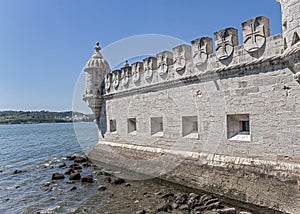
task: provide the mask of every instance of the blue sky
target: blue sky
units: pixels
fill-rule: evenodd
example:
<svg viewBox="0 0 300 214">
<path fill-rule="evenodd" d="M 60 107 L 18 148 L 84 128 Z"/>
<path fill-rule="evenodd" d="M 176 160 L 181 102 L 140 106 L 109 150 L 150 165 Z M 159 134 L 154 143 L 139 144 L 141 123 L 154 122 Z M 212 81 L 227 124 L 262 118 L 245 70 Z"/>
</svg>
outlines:
<svg viewBox="0 0 300 214">
<path fill-rule="evenodd" d="M 139 0 L 111 0 L 107 1 L 99 0 L 0 0 L 0 110 L 54 110 L 63 111 L 72 109 L 73 91 L 77 80 L 86 62 L 93 53 L 93 47 L 96 41 L 100 41 L 102 48 L 127 37 L 144 34 L 161 34 L 175 37 L 187 42 L 199 37 L 206 36 L 213 37 L 214 32 L 227 27 L 233 27 L 238 28 L 241 35 L 241 23 L 251 18 L 261 15 L 267 16 L 270 20 L 271 28 L 271 35 L 281 33 L 281 21 L 280 4 L 273 0 L 212 0 L 208 1 L 198 0 L 181 1 L 177 0 L 153 0 L 149 1 Z M 238 40 L 242 42 L 241 36 Z"/>
</svg>

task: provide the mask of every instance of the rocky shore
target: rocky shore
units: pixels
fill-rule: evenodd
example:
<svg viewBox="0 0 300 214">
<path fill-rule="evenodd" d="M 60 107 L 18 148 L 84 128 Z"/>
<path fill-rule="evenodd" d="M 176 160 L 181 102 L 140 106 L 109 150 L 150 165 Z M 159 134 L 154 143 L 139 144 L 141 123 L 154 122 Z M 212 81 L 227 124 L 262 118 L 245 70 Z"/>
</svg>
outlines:
<svg viewBox="0 0 300 214">
<path fill-rule="evenodd" d="M 168 213 L 219 214 L 252 214 L 244 210 L 240 210 L 224 203 L 222 199 L 216 196 L 204 193 L 196 192 L 191 189 L 157 179 L 138 181 L 125 180 L 121 178 L 114 177 L 113 175 L 98 168 L 86 157 L 80 156 L 68 156 L 67 160 L 72 162 L 68 167 L 66 163 L 59 164 L 58 168 L 65 168 L 65 174 L 56 172 L 52 176 L 52 180 L 63 180 L 68 179 L 70 184 L 74 184 L 69 191 L 77 190 L 76 183 L 89 183 L 95 186 L 97 190 L 82 206 L 75 211 L 75 213 L 109 213 L 114 214 L 118 213 L 122 214 L 131 213 L 141 214 L 152 213 Z M 83 168 L 93 167 L 93 173 L 82 177 Z M 50 186 L 49 183 L 44 186 Z"/>
<path fill-rule="evenodd" d="M 229 205 L 228 201 L 219 196 L 210 194 L 165 181 L 157 178 L 149 180 L 145 180 L 135 181 L 114 177 L 112 172 L 106 172 L 96 166 L 85 156 L 77 156 L 74 155 L 65 157 L 63 162 L 51 167 L 53 173 L 49 177 L 49 181 L 40 185 L 47 192 L 55 192 L 58 184 L 64 185 L 66 195 L 69 193 L 83 194 L 84 188 L 94 188 L 88 198 L 79 208 L 73 209 L 72 213 L 88 213 L 125 214 L 129 213 L 137 214 L 158 213 L 191 214 L 249 214 L 266 213 L 264 212 L 258 212 L 248 209 L 240 208 L 246 206 L 241 206 Z M 15 169 L 14 174 L 22 173 L 22 170 Z M 42 213 L 37 210 L 36 214 Z"/>
</svg>

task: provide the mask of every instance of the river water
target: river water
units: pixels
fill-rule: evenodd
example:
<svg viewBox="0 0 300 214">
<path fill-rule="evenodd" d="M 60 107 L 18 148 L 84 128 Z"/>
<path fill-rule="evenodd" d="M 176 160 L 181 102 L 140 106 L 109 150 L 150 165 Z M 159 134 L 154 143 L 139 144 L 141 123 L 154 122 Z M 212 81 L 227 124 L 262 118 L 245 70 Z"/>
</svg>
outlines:
<svg viewBox="0 0 300 214">
<path fill-rule="evenodd" d="M 96 130 L 95 123 L 76 123 L 76 130 L 79 130 L 80 144 L 79 144 L 75 134 L 73 124 L 69 123 L 65 123 L 57 124 L 54 123 L 50 124 L 0 125 L 0 213 L 68 213 L 77 209 L 91 195 L 96 191 L 95 184 L 82 184 L 78 182 L 75 184 L 68 184 L 66 179 L 63 181 L 51 181 L 52 174 L 56 172 L 64 173 L 67 169 L 57 167 L 63 163 L 70 164 L 66 158 L 67 155 L 83 155 L 83 151 L 81 147 L 85 145 L 83 139 L 86 139 L 86 148 L 82 148 L 87 151 L 92 147 L 89 144 L 97 142 L 97 135 L 90 132 Z M 83 169 L 82 176 L 93 173 L 93 167 Z M 70 191 L 70 188 L 76 184 L 77 191 Z M 20 170 L 23 172 L 15 174 L 15 170 Z M 51 182 L 51 186 L 44 185 L 48 182 Z"/>
</svg>

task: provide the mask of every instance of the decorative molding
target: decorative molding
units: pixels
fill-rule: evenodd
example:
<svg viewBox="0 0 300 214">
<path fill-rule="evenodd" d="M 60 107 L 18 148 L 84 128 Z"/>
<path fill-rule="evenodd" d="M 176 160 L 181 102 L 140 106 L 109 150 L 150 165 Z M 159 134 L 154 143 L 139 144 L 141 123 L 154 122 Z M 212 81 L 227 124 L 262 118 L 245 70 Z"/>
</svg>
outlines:
<svg viewBox="0 0 300 214">
<path fill-rule="evenodd" d="M 201 38 L 196 39 L 192 41 L 191 42 L 192 46 L 192 50 L 193 54 L 192 57 L 194 65 L 199 66 L 200 66 L 206 63 L 208 58 L 208 55 L 212 54 L 213 52 L 212 38 L 208 37 L 203 37 Z"/>
<path fill-rule="evenodd" d="M 220 60 L 224 60 L 228 58 L 232 55 L 234 50 L 234 46 L 237 46 L 238 44 L 238 30 L 234 28 L 228 28 L 224 29 L 214 33 L 215 44 L 216 50 L 216 55 Z"/>
<path fill-rule="evenodd" d="M 265 44 L 266 42 L 266 38 L 270 36 L 270 32 L 269 19 L 263 16 L 260 16 L 242 23 L 243 34 L 244 46 L 245 50 L 250 53 L 255 52 L 262 48 Z"/>
</svg>

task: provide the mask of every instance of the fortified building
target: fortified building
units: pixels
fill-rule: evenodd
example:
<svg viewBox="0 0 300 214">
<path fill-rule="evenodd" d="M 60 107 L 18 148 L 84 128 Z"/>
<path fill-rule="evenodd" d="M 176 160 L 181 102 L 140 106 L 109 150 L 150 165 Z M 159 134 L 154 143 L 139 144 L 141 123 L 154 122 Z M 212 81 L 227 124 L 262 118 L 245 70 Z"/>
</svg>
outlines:
<svg viewBox="0 0 300 214">
<path fill-rule="evenodd" d="M 228 28 L 215 32 L 213 38 L 203 37 L 193 40 L 190 45 L 183 44 L 173 48 L 172 51 L 164 51 L 131 65 L 127 63 L 119 70 L 112 71 L 100 52 L 99 42 L 95 45 L 95 53 L 87 63 L 84 70 L 86 77 L 86 91 L 83 97 L 96 116 L 99 129 L 99 142 L 90 154 L 92 160 L 123 169 L 133 172 L 155 176 L 188 186 L 224 196 L 228 198 L 288 213 L 300 213 L 300 59 L 300 0 L 281 0 L 283 33 L 278 35 L 270 35 L 269 18 L 262 16 L 254 18 L 242 23 L 243 44 L 239 46 L 238 29 Z M 158 168 L 168 169 L 164 172 L 158 172 Z M 171 169 L 172 164 L 177 165 Z"/>
</svg>

